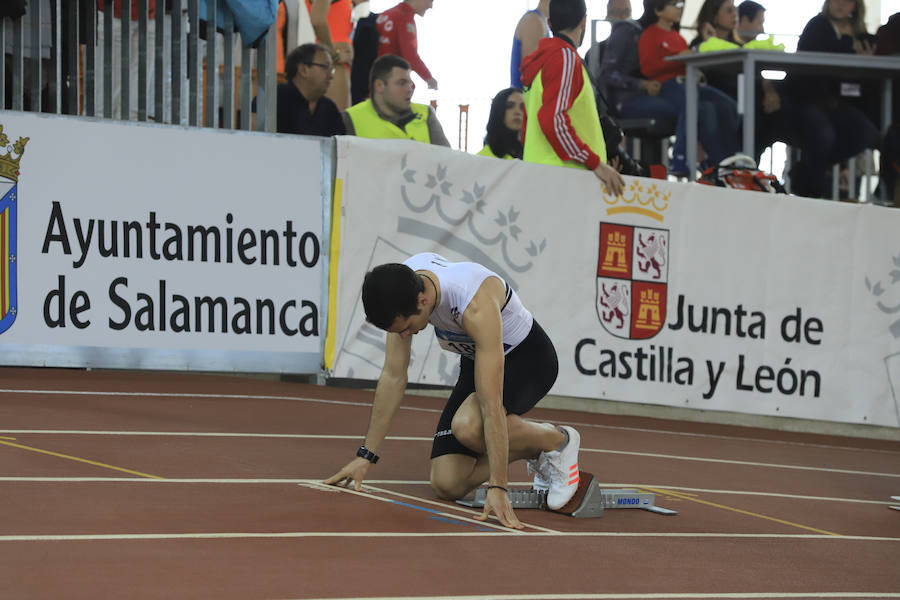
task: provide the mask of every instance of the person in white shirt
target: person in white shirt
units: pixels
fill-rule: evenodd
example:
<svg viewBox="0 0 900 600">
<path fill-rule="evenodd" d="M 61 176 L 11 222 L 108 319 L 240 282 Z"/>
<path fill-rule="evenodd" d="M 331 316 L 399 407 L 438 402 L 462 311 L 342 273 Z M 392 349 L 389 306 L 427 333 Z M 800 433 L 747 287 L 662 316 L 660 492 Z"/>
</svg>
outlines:
<svg viewBox="0 0 900 600">
<path fill-rule="evenodd" d="M 510 504 L 507 487 L 509 462 L 526 459 L 536 489 L 547 489 L 547 507 L 556 510 L 564 507 L 576 493 L 579 481 L 578 456 L 580 437 L 576 429 L 532 422 L 521 417 L 549 392 L 558 375 L 558 359 L 551 340 L 502 277 L 472 261 L 454 263 L 434 253 L 421 253 L 399 263 L 380 265 L 366 275 L 361 294 L 367 320 L 387 333 L 385 362 L 376 389 L 372 413 L 364 444 L 355 458 L 324 483 L 360 487 L 370 466 L 379 459 L 377 455 L 405 391 L 411 351 L 411 337 L 431 324 L 442 348 L 461 355 L 459 377 L 439 420 L 432 447 L 430 483 L 438 497 L 450 500 L 463 498 L 482 483 L 489 483 L 482 521 L 493 511 L 504 526 L 522 528 Z"/>
</svg>

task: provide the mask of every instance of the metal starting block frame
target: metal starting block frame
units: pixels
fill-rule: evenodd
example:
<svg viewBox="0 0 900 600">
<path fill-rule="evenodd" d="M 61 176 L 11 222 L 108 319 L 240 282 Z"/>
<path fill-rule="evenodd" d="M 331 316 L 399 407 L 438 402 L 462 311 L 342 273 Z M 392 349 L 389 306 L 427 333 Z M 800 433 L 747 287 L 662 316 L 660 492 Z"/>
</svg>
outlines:
<svg viewBox="0 0 900 600">
<path fill-rule="evenodd" d="M 579 503 L 577 493 L 570 504 L 578 504 L 573 508 L 568 505 L 556 511 L 549 509 L 546 503 L 547 491 L 530 489 L 510 489 L 508 495 L 513 509 L 541 509 L 568 515 L 577 518 L 585 518 L 602 517 L 606 509 L 639 509 L 662 515 L 676 515 L 677 511 L 660 507 L 655 505 L 655 493 L 641 492 L 635 489 L 605 489 L 596 484 L 591 474 L 582 472 L 581 479 L 586 489 Z M 480 488 L 476 490 L 474 499 L 456 501 L 460 504 L 475 508 L 483 508 L 488 489 Z"/>
</svg>

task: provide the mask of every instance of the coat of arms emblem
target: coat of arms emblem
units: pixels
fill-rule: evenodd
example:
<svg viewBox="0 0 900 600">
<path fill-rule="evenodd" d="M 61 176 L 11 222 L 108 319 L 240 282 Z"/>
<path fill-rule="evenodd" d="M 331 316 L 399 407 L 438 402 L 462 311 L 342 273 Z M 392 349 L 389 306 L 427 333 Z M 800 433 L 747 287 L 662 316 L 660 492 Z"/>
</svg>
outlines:
<svg viewBox="0 0 900 600">
<path fill-rule="evenodd" d="M 597 313 L 601 323 L 608 332 L 617 337 L 627 339 L 646 339 L 654 337 L 665 324 L 667 292 L 669 231 L 664 229 L 605 223 L 601 222 L 600 226 L 596 305 Z"/>
<path fill-rule="evenodd" d="M 16 258 L 17 246 L 17 213 L 19 164 L 26 144 L 29 138 L 20 138 L 12 145 L 0 124 L 0 335 L 10 328 L 15 320 L 18 311 L 17 294 L 17 262 Z"/>
</svg>

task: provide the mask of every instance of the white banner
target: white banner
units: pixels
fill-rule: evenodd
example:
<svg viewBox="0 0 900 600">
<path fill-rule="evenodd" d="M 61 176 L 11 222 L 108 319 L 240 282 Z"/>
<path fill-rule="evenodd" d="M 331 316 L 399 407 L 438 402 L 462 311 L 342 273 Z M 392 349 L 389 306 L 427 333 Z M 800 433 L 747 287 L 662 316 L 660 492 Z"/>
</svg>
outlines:
<svg viewBox="0 0 900 600">
<path fill-rule="evenodd" d="M 0 336 L 0 364 L 33 364 L 315 372 L 321 360 L 324 314 L 323 304 L 328 242 L 324 237 L 330 176 L 323 166 L 331 148 L 317 139 L 159 126 L 3 112 L 0 117 L 4 137 L 0 154 L 0 165 L 19 171 L 19 177 L 0 171 L 0 189 L 9 222 L 6 321 Z M 19 138 L 28 138 L 23 147 L 14 148 Z"/>
<path fill-rule="evenodd" d="M 343 188 L 334 357 L 326 356 L 335 376 L 376 380 L 383 361 L 384 333 L 365 323 L 358 292 L 365 272 L 377 264 L 400 261 L 418 251 L 437 251 L 449 259 L 480 262 L 508 280 L 554 341 L 561 361 L 555 394 L 770 415 L 900 427 L 900 210 L 626 177 L 626 193 L 618 199 L 605 195 L 592 173 L 480 157 L 415 143 L 339 138 L 337 176 Z M 440 351 L 430 328 L 414 339 L 410 382 L 453 385 L 458 367 L 458 358 Z"/>
</svg>

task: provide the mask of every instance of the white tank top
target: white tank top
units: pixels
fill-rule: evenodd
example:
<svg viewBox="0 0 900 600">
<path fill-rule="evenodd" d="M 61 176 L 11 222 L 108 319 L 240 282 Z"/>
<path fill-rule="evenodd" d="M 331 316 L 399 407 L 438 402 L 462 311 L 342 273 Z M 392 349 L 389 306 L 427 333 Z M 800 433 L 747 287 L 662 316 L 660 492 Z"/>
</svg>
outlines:
<svg viewBox="0 0 900 600">
<path fill-rule="evenodd" d="M 506 297 L 501 311 L 504 354 L 508 353 L 527 337 L 533 325 L 533 316 L 522 304 L 518 296 L 501 277 L 479 264 L 471 262 L 451 262 L 436 253 L 420 253 L 409 258 L 403 263 L 415 271 L 426 270 L 436 274 L 441 292 L 440 305 L 435 308 L 428 319 L 434 327 L 436 336 L 442 348 L 474 359 L 475 343 L 462 327 L 463 314 L 484 280 L 489 277 L 496 277 L 505 285 Z"/>
</svg>

